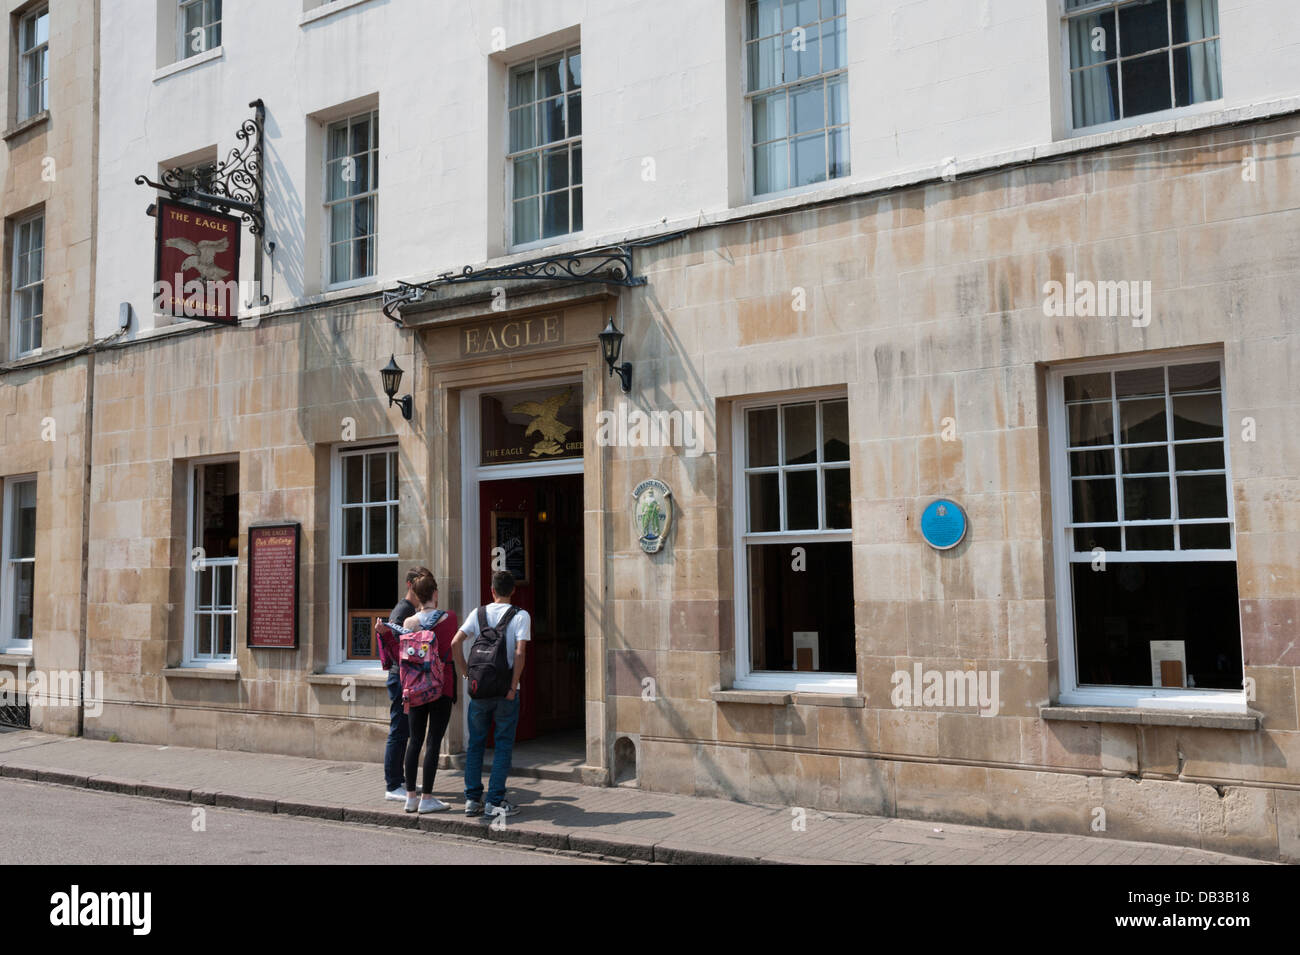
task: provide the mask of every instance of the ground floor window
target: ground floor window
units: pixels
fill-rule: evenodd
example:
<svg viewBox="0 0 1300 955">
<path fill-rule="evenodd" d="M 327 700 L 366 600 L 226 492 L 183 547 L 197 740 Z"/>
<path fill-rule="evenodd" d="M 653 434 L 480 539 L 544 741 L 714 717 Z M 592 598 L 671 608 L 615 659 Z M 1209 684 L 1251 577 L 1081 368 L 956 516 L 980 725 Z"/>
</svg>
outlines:
<svg viewBox="0 0 1300 955">
<path fill-rule="evenodd" d="M 736 502 L 738 598 L 737 685 L 741 688 L 808 684 L 852 691 L 856 689 L 856 648 L 853 587 L 848 402 L 844 396 L 811 396 L 782 401 L 748 402 L 737 406 L 735 422 Z"/>
<path fill-rule="evenodd" d="M 36 531 L 36 478 L 9 478 L 4 481 L 3 524 L 0 528 L 3 540 L 1 576 L 4 593 L 0 597 L 0 650 L 30 650 L 32 645 Z"/>
<path fill-rule="evenodd" d="M 1062 629 L 1073 645 L 1062 645 L 1062 657 L 1073 673 L 1062 689 L 1111 688 L 1241 690 L 1243 673 L 1233 514 L 1221 359 L 1202 355 L 1160 364 L 1139 359 L 1108 365 L 1091 365 L 1053 372 L 1053 465 L 1062 590 L 1068 597 Z"/>
<path fill-rule="evenodd" d="M 336 553 L 336 590 L 342 613 L 332 663 L 378 661 L 378 649 L 371 636 L 376 616 L 387 618 L 402 594 L 397 552 L 398 500 L 397 447 L 383 446 L 338 452 L 338 492 L 335 497 Z"/>
<path fill-rule="evenodd" d="M 190 578 L 187 598 L 188 616 L 185 662 L 192 665 L 234 661 L 237 605 L 236 594 L 239 536 L 239 465 L 237 460 L 194 462 L 190 470 Z"/>
</svg>

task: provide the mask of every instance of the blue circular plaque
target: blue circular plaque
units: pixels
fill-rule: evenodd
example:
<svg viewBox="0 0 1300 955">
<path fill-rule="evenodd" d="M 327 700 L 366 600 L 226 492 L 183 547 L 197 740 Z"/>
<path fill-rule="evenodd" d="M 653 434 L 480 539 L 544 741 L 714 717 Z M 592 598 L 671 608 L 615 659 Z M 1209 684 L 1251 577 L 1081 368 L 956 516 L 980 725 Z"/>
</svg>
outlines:
<svg viewBox="0 0 1300 955">
<path fill-rule="evenodd" d="M 921 531 L 927 543 L 934 548 L 940 550 L 951 549 L 961 542 L 967 532 L 967 520 L 963 509 L 954 501 L 947 499 L 938 499 L 928 505 L 921 516 Z"/>
</svg>

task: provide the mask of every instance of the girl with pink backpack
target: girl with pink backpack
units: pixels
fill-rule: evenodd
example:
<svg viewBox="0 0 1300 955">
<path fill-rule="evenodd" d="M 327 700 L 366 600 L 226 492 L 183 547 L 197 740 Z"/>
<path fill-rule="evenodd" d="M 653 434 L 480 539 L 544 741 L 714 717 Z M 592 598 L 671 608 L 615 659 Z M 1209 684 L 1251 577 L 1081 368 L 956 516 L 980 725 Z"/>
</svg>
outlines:
<svg viewBox="0 0 1300 955">
<path fill-rule="evenodd" d="M 399 648 L 399 663 L 410 728 L 410 735 L 405 756 L 406 812 L 430 813 L 449 809 L 449 805 L 431 795 L 442 740 L 449 722 L 455 699 L 456 677 L 450 644 L 458 628 L 456 615 L 438 609 L 437 586 L 434 576 L 426 575 L 417 579 L 411 586 L 422 609 L 404 622 L 405 629 L 413 632 L 402 635 Z M 422 793 L 417 797 L 416 774 L 421 746 L 425 744 L 427 733 Z"/>
</svg>

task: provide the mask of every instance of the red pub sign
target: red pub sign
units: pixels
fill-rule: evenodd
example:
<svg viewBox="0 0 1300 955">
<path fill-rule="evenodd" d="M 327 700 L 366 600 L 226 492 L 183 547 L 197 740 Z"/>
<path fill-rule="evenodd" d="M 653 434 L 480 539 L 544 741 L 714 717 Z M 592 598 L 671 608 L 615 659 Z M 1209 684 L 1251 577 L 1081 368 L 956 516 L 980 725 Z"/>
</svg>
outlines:
<svg viewBox="0 0 1300 955">
<path fill-rule="evenodd" d="M 296 648 L 298 644 L 298 584 L 300 525 L 296 523 L 250 525 L 248 533 L 249 559 L 248 603 L 249 617 L 247 644 L 250 648 Z"/>
<path fill-rule="evenodd" d="M 186 318 L 231 325 L 237 324 L 239 298 L 238 281 L 241 223 L 238 218 L 195 206 L 159 198 L 156 213 L 156 262 L 154 304 L 156 311 L 174 318 Z"/>
</svg>

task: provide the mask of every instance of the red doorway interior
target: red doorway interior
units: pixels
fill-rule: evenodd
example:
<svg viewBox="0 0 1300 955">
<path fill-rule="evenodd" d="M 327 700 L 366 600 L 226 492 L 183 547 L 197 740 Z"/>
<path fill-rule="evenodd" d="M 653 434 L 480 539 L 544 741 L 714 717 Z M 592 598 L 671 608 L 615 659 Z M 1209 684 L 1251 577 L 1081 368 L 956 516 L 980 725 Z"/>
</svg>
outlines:
<svg viewBox="0 0 1300 955">
<path fill-rule="evenodd" d="M 514 602 L 531 615 L 532 631 L 522 685 L 522 704 L 516 740 L 523 741 L 554 732 L 581 729 L 584 720 L 583 477 L 579 474 L 480 482 L 479 489 L 481 556 L 480 603 L 491 601 L 490 581 L 493 570 L 493 549 L 499 546 L 506 565 L 516 576 Z"/>
</svg>

